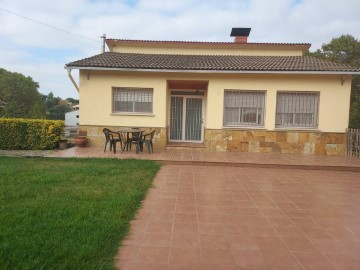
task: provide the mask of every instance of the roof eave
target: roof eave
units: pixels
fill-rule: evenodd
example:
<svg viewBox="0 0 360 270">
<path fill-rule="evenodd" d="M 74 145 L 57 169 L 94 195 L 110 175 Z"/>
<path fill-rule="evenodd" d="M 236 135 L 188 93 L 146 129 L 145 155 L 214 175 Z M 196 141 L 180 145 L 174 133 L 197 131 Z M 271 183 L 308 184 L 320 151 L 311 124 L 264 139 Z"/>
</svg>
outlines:
<svg viewBox="0 0 360 270">
<path fill-rule="evenodd" d="M 355 72 L 353 71 L 283 71 L 253 70 L 202 70 L 180 69 L 150 69 L 128 68 L 120 68 L 98 67 L 92 67 L 70 66 L 65 66 L 66 69 L 92 70 L 107 71 L 116 71 L 139 72 L 154 72 L 177 73 L 210 73 L 233 74 L 298 74 L 329 75 L 360 75 L 360 71 Z"/>
</svg>

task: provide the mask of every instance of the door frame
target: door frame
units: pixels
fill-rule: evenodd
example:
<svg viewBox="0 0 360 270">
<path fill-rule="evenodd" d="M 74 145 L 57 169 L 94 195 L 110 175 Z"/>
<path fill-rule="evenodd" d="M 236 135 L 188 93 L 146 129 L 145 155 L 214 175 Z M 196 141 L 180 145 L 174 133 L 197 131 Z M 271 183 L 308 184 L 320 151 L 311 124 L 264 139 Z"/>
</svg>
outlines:
<svg viewBox="0 0 360 270">
<path fill-rule="evenodd" d="M 168 140 L 169 142 L 190 143 L 198 143 L 202 144 L 204 142 L 205 112 L 205 92 L 204 95 L 188 95 L 184 94 L 176 95 L 171 95 L 172 91 L 181 91 L 183 90 L 175 89 L 169 89 L 170 94 L 169 97 L 169 108 L 168 125 L 170 130 L 171 106 L 171 97 L 181 97 L 183 98 L 182 119 L 182 140 L 171 140 L 170 137 L 170 131 L 169 129 L 168 136 Z M 186 111 L 186 99 L 188 98 L 195 98 L 200 99 L 202 100 L 201 113 L 201 138 L 199 141 L 189 140 L 185 140 L 185 133 Z M 187 92 L 192 93 L 196 92 L 198 90 L 186 90 Z"/>
</svg>

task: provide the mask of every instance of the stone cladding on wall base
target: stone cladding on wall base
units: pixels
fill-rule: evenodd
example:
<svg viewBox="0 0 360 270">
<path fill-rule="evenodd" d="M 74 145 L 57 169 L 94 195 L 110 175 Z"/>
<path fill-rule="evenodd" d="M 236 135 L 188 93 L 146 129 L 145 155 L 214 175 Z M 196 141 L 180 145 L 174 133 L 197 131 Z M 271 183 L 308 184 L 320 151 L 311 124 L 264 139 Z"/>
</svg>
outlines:
<svg viewBox="0 0 360 270">
<path fill-rule="evenodd" d="M 107 128 L 113 131 L 115 131 L 119 129 L 121 127 L 117 126 L 87 126 L 81 125 L 83 126 L 79 126 L 79 132 L 83 134 L 84 135 L 86 135 L 89 140 L 89 146 L 98 147 L 104 147 L 105 139 L 104 133 L 103 132 L 103 128 Z M 155 129 L 155 132 L 153 140 L 154 148 L 157 149 L 165 149 L 167 139 L 166 135 L 167 133 L 167 129 L 165 128 L 143 128 L 139 127 L 144 130 L 146 131 L 144 132 L 149 132 Z"/>
<path fill-rule="evenodd" d="M 244 152 L 252 152 L 267 153 L 271 152 L 284 153 L 305 154 L 328 155 L 344 155 L 346 146 L 346 133 L 333 133 L 310 131 L 276 131 L 254 130 L 239 130 L 225 129 L 219 130 L 205 129 L 204 136 L 204 146 L 207 151 L 221 151 Z M 103 147 L 105 141 L 103 131 L 105 127 L 115 131 L 120 127 L 112 126 L 80 126 L 79 131 L 89 139 L 89 146 Z M 167 142 L 167 128 L 142 128 L 147 132 L 155 129 L 154 141 L 154 149 L 165 149 Z"/>
<path fill-rule="evenodd" d="M 332 133 L 305 131 L 284 131 L 240 130 L 211 130 L 207 129 L 205 132 L 205 146 L 207 150 L 214 151 L 228 151 L 251 152 L 259 152 L 266 153 L 271 152 L 305 154 L 330 155 L 344 155 L 345 153 L 346 133 Z"/>
</svg>

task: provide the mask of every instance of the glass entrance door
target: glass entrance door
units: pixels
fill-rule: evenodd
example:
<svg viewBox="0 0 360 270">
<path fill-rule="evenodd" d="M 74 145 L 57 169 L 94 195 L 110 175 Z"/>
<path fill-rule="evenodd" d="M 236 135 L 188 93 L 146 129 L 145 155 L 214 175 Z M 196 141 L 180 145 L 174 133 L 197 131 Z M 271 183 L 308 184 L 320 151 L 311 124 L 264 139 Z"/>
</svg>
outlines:
<svg viewBox="0 0 360 270">
<path fill-rule="evenodd" d="M 170 113 L 170 141 L 195 142 L 202 142 L 203 132 L 203 99 L 204 98 L 200 97 L 171 96 Z"/>
</svg>

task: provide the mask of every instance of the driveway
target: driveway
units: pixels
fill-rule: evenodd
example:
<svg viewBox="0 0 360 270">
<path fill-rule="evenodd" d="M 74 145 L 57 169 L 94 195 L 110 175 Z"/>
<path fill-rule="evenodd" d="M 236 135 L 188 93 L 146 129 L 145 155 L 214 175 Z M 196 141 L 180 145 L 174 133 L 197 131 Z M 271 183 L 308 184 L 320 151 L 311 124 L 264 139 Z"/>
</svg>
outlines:
<svg viewBox="0 0 360 270">
<path fill-rule="evenodd" d="M 154 180 L 154 187 L 150 191 L 131 227 L 131 233 L 123 243 L 116 260 L 117 269 L 225 269 L 327 269 L 360 269 L 360 176 L 360 172 L 291 169 L 236 167 L 181 165 L 165 165 Z"/>
</svg>

